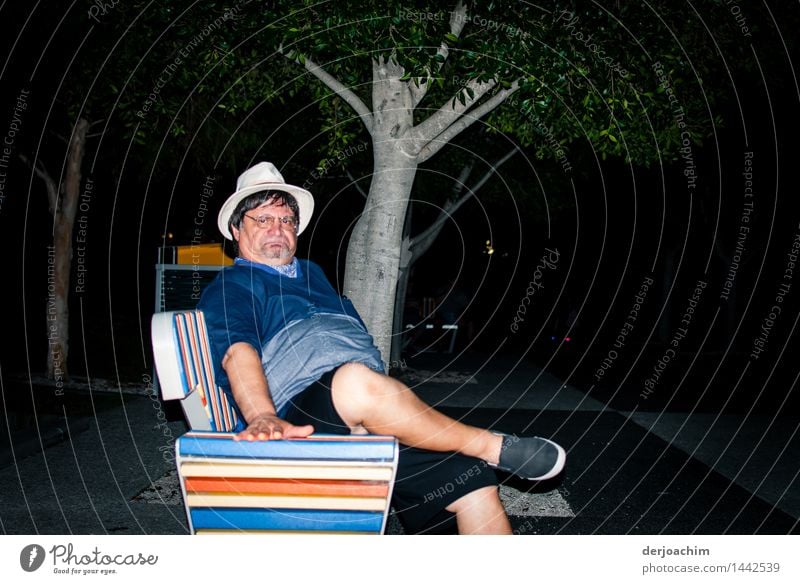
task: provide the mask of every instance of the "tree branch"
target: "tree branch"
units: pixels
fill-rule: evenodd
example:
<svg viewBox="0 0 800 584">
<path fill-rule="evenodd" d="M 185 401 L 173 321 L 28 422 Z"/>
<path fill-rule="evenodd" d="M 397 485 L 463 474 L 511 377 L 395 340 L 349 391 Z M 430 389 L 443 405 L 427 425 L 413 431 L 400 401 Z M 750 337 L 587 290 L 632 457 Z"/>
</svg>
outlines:
<svg viewBox="0 0 800 584">
<path fill-rule="evenodd" d="M 463 2 L 459 0 L 450 17 L 450 33 L 456 37 L 460 37 L 462 31 L 467 20 L 466 7 Z M 416 107 L 424 97 L 433 81 L 431 70 L 427 68 L 427 76 L 423 84 L 422 78 L 416 78 L 416 83 L 409 83 L 412 99 L 412 108 Z M 443 41 L 437 51 L 436 55 L 440 55 L 444 58 L 438 62 L 437 72 L 441 71 L 444 64 L 449 56 L 449 47 L 445 41 Z"/>
<path fill-rule="evenodd" d="M 354 178 L 349 169 L 346 169 L 346 173 L 351 182 L 362 196 L 364 199 L 368 199 L 368 195 L 358 183 L 358 180 Z"/>
<path fill-rule="evenodd" d="M 305 58 L 304 66 L 307 70 L 352 107 L 365 125 L 368 132 L 372 133 L 373 121 L 372 113 L 358 96 L 350 89 L 315 63 L 310 58 Z"/>
<path fill-rule="evenodd" d="M 471 187 L 467 188 L 467 192 L 459 199 L 453 203 L 446 205 L 437 218 L 430 226 L 411 240 L 409 248 L 413 250 L 413 257 L 416 259 L 425 253 L 429 248 L 438 235 L 448 218 L 453 214 L 468 200 L 475 195 L 498 170 L 502 165 L 510 159 L 513 155 L 519 151 L 519 147 L 515 146 L 491 166 L 487 172 Z M 466 180 L 465 173 L 467 176 L 472 167 L 471 165 L 462 171 L 462 177 Z M 464 182 L 459 179 L 459 183 L 463 186 Z"/>
<path fill-rule="evenodd" d="M 456 180 L 456 183 L 453 188 L 453 199 L 457 199 L 460 194 L 466 187 L 466 183 L 475 165 L 476 157 L 471 157 L 468 164 L 463 167 L 461 172 Z"/>
<path fill-rule="evenodd" d="M 496 173 L 499 168 L 515 154 L 520 151 L 518 146 L 515 145 L 512 149 L 495 162 L 492 166 L 481 178 L 477 183 L 468 189 L 473 195 L 482 188 L 492 175 Z M 452 211 L 454 211 L 463 204 L 463 199 L 454 204 Z"/>
<path fill-rule="evenodd" d="M 412 137 L 419 145 L 420 150 L 457 120 L 490 90 L 497 84 L 495 80 L 480 83 L 472 79 L 465 87 L 470 89 L 474 93 L 471 99 L 468 94 L 463 104 L 457 98 L 457 94 L 450 99 L 424 121 L 417 125 L 413 130 Z"/>
<path fill-rule="evenodd" d="M 516 79 L 510 88 L 502 90 L 467 114 L 463 115 L 456 121 L 447 126 L 439 133 L 430 139 L 427 143 L 419 152 L 417 162 L 422 163 L 438 152 L 447 143 L 473 123 L 487 114 L 497 107 L 511 95 L 519 89 Z"/>
<path fill-rule="evenodd" d="M 40 160 L 37 159 L 35 166 L 30 161 L 24 154 L 19 154 L 20 160 L 33 170 L 37 176 L 43 180 L 46 189 L 48 200 L 48 206 L 51 214 L 55 214 L 58 197 L 58 186 Z"/>
</svg>

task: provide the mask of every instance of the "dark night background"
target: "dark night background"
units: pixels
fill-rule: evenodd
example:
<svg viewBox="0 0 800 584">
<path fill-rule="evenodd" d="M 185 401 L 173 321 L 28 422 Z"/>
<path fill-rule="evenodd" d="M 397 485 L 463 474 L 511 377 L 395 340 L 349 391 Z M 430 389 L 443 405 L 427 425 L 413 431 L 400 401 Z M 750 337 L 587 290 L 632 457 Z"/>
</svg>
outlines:
<svg viewBox="0 0 800 584">
<path fill-rule="evenodd" d="M 574 190 L 555 160 L 539 160 L 525 149 L 499 171 L 494 184 L 456 212 L 432 250 L 413 268 L 411 301 L 430 296 L 469 300 L 459 311 L 459 341 L 452 359 L 491 366 L 523 359 L 617 410 L 765 414 L 787 425 L 796 425 L 800 406 L 798 343 L 795 333 L 800 313 L 800 263 L 760 358 L 749 357 L 782 280 L 792 242 L 800 233 L 799 179 L 796 142 L 800 124 L 795 39 L 800 13 L 797 3 L 770 3 L 781 32 L 769 18 L 752 23 L 761 31 L 752 41 L 750 64 L 727 62 L 730 72 L 704 81 L 723 96 L 708 114 L 722 121 L 711 138 L 691 148 L 699 180 L 689 197 L 681 161 L 646 167 L 596 157 L 585 140 L 570 145 Z M 301 92 L 296 98 L 266 108 L 248 131 L 266 138 L 245 157 L 215 161 L 196 148 L 183 151 L 167 137 L 162 145 L 134 145 L 114 116 L 104 135 L 90 138 L 82 171 L 94 184 L 87 224 L 85 292 L 70 296 L 70 376 L 135 384 L 152 371 L 148 322 L 154 310 L 155 266 L 160 245 L 189 243 L 205 176 L 214 176 L 214 194 L 203 226 L 204 242 L 221 242 L 216 226 L 217 209 L 233 189 L 237 174 L 258 159 L 275 162 L 289 183 L 304 184 L 319 160 L 327 138 L 320 132 L 307 133 L 321 114 L 311 110 L 302 129 L 280 124 L 313 98 Z M 64 75 L 86 31 L 55 30 L 67 8 L 35 12 L 36 26 L 23 26 L 32 11 L 26 3 L 0 4 L 0 141 L 7 132 L 20 90 L 31 92 L 20 130 L 14 141 L 0 217 L 3 269 L 3 335 L 0 374 L 9 408 L 19 399 L 11 393 L 27 386 L 29 375 L 40 380 L 45 370 L 46 257 L 53 230 L 43 184 L 18 156 L 39 157 L 56 176 L 61 170 L 73 106 L 61 99 L 75 69 Z M 298 256 L 313 259 L 341 288 L 348 233 L 365 200 L 341 169 L 335 169 L 312 185 L 317 210 L 307 235 L 301 236 Z M 459 172 L 455 162 L 444 154 L 419 168 L 413 194 L 411 233 L 421 231 L 437 214 L 431 203 Z M 686 337 L 650 396 L 642 399 L 643 383 L 667 349 L 698 279 L 707 283 Z M 742 257 L 729 300 L 720 297 L 736 244 L 743 206 L 745 152 L 752 152 L 754 207 Z M 601 382 L 594 376 L 615 341 L 645 277 L 654 279 L 635 325 Z M 544 272 L 544 288 L 535 295 L 516 333 L 509 329 L 546 247 L 559 250 L 558 268 Z M 482 143 L 474 133 L 455 140 L 490 161 L 510 147 L 498 136 Z M 370 147 L 347 160 L 354 177 L 369 177 L 372 161 Z M 416 338 L 402 356 L 412 364 L 430 339 Z M 472 176 L 478 176 L 488 168 L 481 162 Z M 40 407 L 60 409 L 52 402 Z"/>
<path fill-rule="evenodd" d="M 569 154 L 575 166 L 575 194 L 553 161 L 536 162 L 544 193 L 519 159 L 501 169 L 529 191 L 521 194 L 495 190 L 483 202 L 480 195 L 456 213 L 432 251 L 417 264 L 411 283 L 416 298 L 458 289 L 471 301 L 463 317 L 476 332 L 468 344 L 463 336 L 460 348 L 483 356 L 503 342 L 505 351 L 518 353 L 600 398 L 623 400 L 630 408 L 639 401 L 637 388 L 671 337 L 694 282 L 701 278 L 709 283 L 676 363 L 667 369 L 659 391 L 639 407 L 669 407 L 797 409 L 792 356 L 798 292 L 794 286 L 772 331 L 766 352 L 750 365 L 734 392 L 761 322 L 771 304 L 800 215 L 796 201 L 798 179 L 794 170 L 798 96 L 791 54 L 759 54 L 761 70 L 737 71 L 737 63 L 730 63 L 734 80 L 713 79 L 731 89 L 712 113 L 723 120 L 713 139 L 693 148 L 699 183 L 690 201 L 679 162 L 651 168 L 632 167 L 619 160 L 597 160 L 585 144 L 575 143 Z M 131 144 L 112 126 L 106 135 L 89 139 L 83 174 L 95 182 L 88 217 L 85 293 L 71 295 L 71 350 L 69 368 L 72 376 L 135 379 L 149 369 L 148 326 L 154 300 L 154 264 L 165 233 L 172 234 L 171 244 L 188 244 L 205 176 L 197 169 L 206 167 L 215 178 L 214 196 L 203 229 L 205 242 L 222 240 L 214 226 L 216 210 L 235 183 L 234 165 L 242 170 L 249 159 L 221 165 L 187 163 L 175 177 L 166 158 L 148 166 L 144 157 L 124 156 Z M 78 38 L 61 31 L 48 39 L 28 28 L 17 37 L 27 6 L 5 6 L 16 17 L 3 19 L 5 51 L 2 92 L 4 119 L 11 119 L 16 96 L 22 88 L 31 92 L 22 128 L 15 140 L 1 215 L 5 267 L 3 372 L 5 376 L 41 372 L 44 366 L 44 307 L 46 296 L 46 253 L 51 225 L 42 184 L 16 156 L 37 153 L 57 174 L 62 163 L 69 108 L 56 94 Z M 300 252 L 320 263 L 333 278 L 342 278 L 347 232 L 363 206 L 363 198 L 337 168 L 312 186 L 318 203 L 313 238 L 301 237 Z M 273 107 L 257 131 L 272 137 L 249 160 L 275 160 L 289 182 L 302 183 L 310 178 L 322 141 L 274 126 L 298 104 L 290 103 Z M 755 207 L 743 257 L 729 302 L 719 298 L 735 244 L 742 203 L 744 151 L 753 151 Z M 601 383 L 593 384 L 593 374 L 608 352 L 642 280 L 649 273 L 655 280 L 634 331 L 614 366 Z M 562 260 L 517 334 L 509 334 L 509 326 L 545 246 L 557 246 Z M 423 165 L 415 182 L 412 234 L 432 219 L 436 208 L 423 202 L 436 186 Z M 368 148 L 350 159 L 355 176 L 368 176 L 372 159 Z M 578 313 L 570 344 L 553 343 L 551 336 L 561 337 L 568 312 Z M 38 27 L 48 31 L 61 16 L 36 14 Z M 488 239 L 497 252 L 490 258 L 485 253 Z M 691 366 L 690 375 L 678 390 L 681 375 Z M 545 216 L 541 202 L 546 199 L 550 216 Z M 438 173 L 446 162 L 429 165 Z M 491 161 L 491 152 L 477 152 Z"/>
</svg>

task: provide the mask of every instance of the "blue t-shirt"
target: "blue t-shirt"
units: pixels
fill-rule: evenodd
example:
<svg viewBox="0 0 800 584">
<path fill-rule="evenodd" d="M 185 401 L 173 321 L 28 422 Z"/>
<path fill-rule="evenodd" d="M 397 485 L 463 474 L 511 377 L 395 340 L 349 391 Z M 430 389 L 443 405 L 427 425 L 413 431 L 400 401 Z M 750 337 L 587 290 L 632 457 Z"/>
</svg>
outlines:
<svg viewBox="0 0 800 584">
<path fill-rule="evenodd" d="M 336 293 L 319 266 L 307 260 L 297 260 L 296 277 L 292 278 L 264 265 L 238 260 L 234 266 L 223 269 L 202 294 L 198 307 L 205 315 L 217 383 L 230 395 L 231 391 L 229 380 L 221 365 L 222 359 L 230 346 L 238 342 L 245 342 L 254 347 L 260 356 L 275 407 L 280 415 L 289 400 L 333 368 L 348 362 L 360 362 L 378 371 L 383 371 L 383 364 L 373 340 L 350 300 Z"/>
</svg>

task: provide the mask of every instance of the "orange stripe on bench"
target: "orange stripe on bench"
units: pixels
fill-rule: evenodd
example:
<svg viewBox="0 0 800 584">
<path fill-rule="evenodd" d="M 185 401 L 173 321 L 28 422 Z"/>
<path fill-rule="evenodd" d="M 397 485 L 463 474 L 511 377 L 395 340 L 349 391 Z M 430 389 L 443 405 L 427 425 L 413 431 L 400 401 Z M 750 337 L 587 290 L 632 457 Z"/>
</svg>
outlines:
<svg viewBox="0 0 800 584">
<path fill-rule="evenodd" d="M 341 481 L 319 480 L 266 479 L 235 477 L 186 477 L 185 484 L 187 492 L 215 492 L 254 493 L 284 495 L 313 495 L 375 497 L 387 497 L 389 490 L 389 485 L 384 482 L 358 481 Z"/>
</svg>

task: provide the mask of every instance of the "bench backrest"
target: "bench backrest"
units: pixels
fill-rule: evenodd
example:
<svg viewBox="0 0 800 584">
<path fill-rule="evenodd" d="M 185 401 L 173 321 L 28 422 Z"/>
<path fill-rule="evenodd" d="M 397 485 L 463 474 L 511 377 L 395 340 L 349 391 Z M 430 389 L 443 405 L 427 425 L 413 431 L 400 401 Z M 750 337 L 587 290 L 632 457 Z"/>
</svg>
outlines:
<svg viewBox="0 0 800 584">
<path fill-rule="evenodd" d="M 205 322 L 202 311 L 177 311 L 154 313 L 152 320 L 152 338 L 156 368 L 163 400 L 180 400 L 189 426 L 194 430 L 230 431 L 237 425 L 238 417 L 227 396 L 216 384 Z"/>
</svg>

